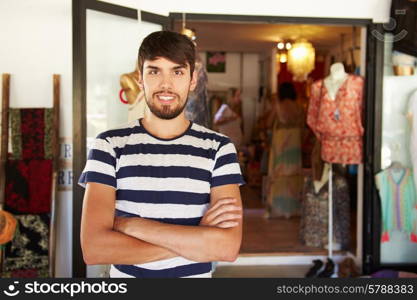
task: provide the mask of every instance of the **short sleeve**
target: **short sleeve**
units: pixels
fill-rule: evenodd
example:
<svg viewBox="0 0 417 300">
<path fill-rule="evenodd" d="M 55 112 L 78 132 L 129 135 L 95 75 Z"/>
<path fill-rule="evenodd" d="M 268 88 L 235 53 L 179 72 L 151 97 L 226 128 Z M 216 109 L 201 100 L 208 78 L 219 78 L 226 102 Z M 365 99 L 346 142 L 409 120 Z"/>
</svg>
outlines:
<svg viewBox="0 0 417 300">
<path fill-rule="evenodd" d="M 236 184 L 241 185 L 246 184 L 241 173 L 235 146 L 228 138 L 225 142 L 221 143 L 215 157 L 215 161 L 214 166 L 212 173 L 211 183 L 211 187 L 213 187 L 230 184 Z"/>
<path fill-rule="evenodd" d="M 85 188 L 85 187 L 88 182 L 92 182 L 99 183 L 111 186 L 115 188 L 117 187 L 116 176 L 116 155 L 114 150 L 110 143 L 106 139 L 99 135 L 94 141 L 91 149 L 90 149 L 85 167 L 79 179 L 78 184 Z"/>
<path fill-rule="evenodd" d="M 314 133 L 317 138 L 320 139 L 320 134 L 317 129 L 317 123 L 319 114 L 321 97 L 320 93 L 322 88 L 323 82 L 324 81 L 317 81 L 312 84 L 311 89 L 310 97 L 308 106 L 307 115 L 307 123 L 308 125 Z"/>
</svg>

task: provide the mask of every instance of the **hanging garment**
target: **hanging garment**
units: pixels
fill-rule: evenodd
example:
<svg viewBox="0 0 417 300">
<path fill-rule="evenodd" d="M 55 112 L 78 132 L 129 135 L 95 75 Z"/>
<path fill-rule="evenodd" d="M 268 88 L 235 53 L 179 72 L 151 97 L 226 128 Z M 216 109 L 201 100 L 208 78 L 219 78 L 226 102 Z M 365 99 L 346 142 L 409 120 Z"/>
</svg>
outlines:
<svg viewBox="0 0 417 300">
<path fill-rule="evenodd" d="M 325 86 L 323 80 L 319 80 L 312 84 L 310 101 L 308 109 L 307 123 L 321 142 L 321 155 L 323 160 L 330 163 L 351 164 L 358 164 L 362 163 L 363 149 L 363 143 L 362 138 L 364 131 L 362 124 L 362 110 L 363 78 L 359 76 L 349 74 L 347 78 L 337 92 L 335 100 L 331 99 Z"/>
<path fill-rule="evenodd" d="M 413 171 L 408 168 L 395 168 L 391 167 L 382 171 L 375 176 L 377 186 L 381 200 L 382 220 L 382 231 L 381 242 L 386 242 L 390 240 L 389 233 L 394 230 L 402 231 L 408 234 L 411 242 L 417 242 L 417 223 L 416 212 L 417 206 L 416 191 L 414 185 L 414 178 Z"/>
<path fill-rule="evenodd" d="M 52 183 L 52 160 L 42 160 L 8 160 L 6 170 L 5 206 L 6 209 L 12 213 L 17 214 L 26 214 L 49 213 L 51 209 Z"/>
<path fill-rule="evenodd" d="M 301 199 L 303 182 L 302 167 L 301 138 L 303 116 L 299 107 L 294 101 L 286 100 L 279 103 L 278 114 L 273 127 L 271 145 L 269 155 L 268 177 L 269 185 L 267 193 L 267 209 L 270 217 L 279 216 L 289 217 L 295 215 L 299 215 L 300 203 Z"/>
<path fill-rule="evenodd" d="M 188 101 L 185 110 L 185 114 L 187 118 L 195 123 L 205 127 L 209 127 L 209 115 L 210 115 L 208 103 L 208 96 L 207 89 L 208 79 L 207 72 L 205 66 L 198 56 L 196 63 L 195 71 L 197 75 L 197 84 L 195 90 L 190 92 L 188 97 Z"/>
<path fill-rule="evenodd" d="M 303 198 L 301 210 L 300 235 L 300 239 L 303 244 L 312 247 L 323 248 L 328 245 L 328 217 L 329 207 L 328 203 L 329 193 L 328 175 L 326 180 L 318 184 L 311 176 L 307 176 L 304 181 Z M 333 228 L 334 242 L 340 244 L 342 250 L 347 250 L 350 242 L 350 205 L 349 190 L 347 182 L 340 165 L 333 165 Z"/>
<path fill-rule="evenodd" d="M 12 159 L 52 159 L 52 154 L 53 116 L 53 109 L 36 108 L 32 109 L 10 109 L 9 108 L 12 134 Z"/>
<path fill-rule="evenodd" d="M 411 117 L 411 121 L 410 148 L 409 149 L 413 167 L 413 170 L 417 170 L 417 90 L 415 91 L 414 91 L 409 100 L 408 104 L 407 115 Z M 414 179 L 414 183 L 417 191 L 417 177 L 413 175 Z"/>
<path fill-rule="evenodd" d="M 238 117 L 234 119 L 220 125 L 218 125 L 218 131 L 223 134 L 229 137 L 233 143 L 237 150 L 241 149 L 243 140 L 243 134 L 241 128 L 241 119 L 227 104 L 223 104 L 216 113 L 214 119 L 215 121 L 224 118 L 229 118 L 234 116 Z"/>
<path fill-rule="evenodd" d="M 48 267 L 48 254 L 49 228 L 50 218 L 49 214 L 41 214 L 39 215 L 17 215 L 16 218 L 18 221 L 18 230 L 11 243 L 7 244 L 5 252 L 6 256 L 5 263 L 5 271 L 34 269 L 38 270 L 42 270 Z"/>
</svg>

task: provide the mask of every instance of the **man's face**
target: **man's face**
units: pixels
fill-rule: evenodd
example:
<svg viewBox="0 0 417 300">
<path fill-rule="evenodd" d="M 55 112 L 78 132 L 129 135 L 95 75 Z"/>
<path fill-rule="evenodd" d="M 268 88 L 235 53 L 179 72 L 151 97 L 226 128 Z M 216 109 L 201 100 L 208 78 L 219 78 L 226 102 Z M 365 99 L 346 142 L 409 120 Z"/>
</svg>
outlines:
<svg viewBox="0 0 417 300">
<path fill-rule="evenodd" d="M 175 118 L 182 113 L 186 105 L 189 92 L 194 90 L 196 85 L 196 78 L 190 75 L 190 67 L 188 63 L 185 65 L 181 65 L 159 56 L 157 59 L 151 61 L 147 60 L 144 62 L 142 75 L 139 81 L 144 92 L 146 101 L 151 112 L 159 118 L 167 120 Z"/>
</svg>

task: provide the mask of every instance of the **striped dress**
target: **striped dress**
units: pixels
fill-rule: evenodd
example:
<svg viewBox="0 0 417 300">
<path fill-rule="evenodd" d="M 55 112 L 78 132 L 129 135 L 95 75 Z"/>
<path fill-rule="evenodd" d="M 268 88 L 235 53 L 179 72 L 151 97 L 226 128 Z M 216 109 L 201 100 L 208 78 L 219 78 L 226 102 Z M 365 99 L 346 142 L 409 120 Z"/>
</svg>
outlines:
<svg viewBox="0 0 417 300">
<path fill-rule="evenodd" d="M 83 188 L 88 181 L 110 185 L 116 189 L 115 216 L 140 217 L 171 224 L 198 226 L 201 219 L 210 204 L 210 189 L 215 186 L 244 183 L 238 162 L 235 148 L 228 137 L 191 122 L 184 133 L 174 138 L 165 139 L 154 136 L 143 127 L 140 119 L 131 122 L 124 126 L 98 134 L 89 153 L 87 162 L 78 182 Z M 192 277 L 211 277 L 211 263 L 197 263 L 181 256 L 168 259 L 133 265 L 111 265 L 110 277 L 139 277 L 143 278 Z"/>
</svg>

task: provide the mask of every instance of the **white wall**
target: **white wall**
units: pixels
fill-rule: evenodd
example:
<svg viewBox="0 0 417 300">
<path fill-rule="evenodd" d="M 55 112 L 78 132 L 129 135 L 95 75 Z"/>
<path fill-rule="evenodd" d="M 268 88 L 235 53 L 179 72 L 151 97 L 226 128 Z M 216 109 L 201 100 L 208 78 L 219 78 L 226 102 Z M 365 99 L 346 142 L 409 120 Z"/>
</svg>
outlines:
<svg viewBox="0 0 417 300">
<path fill-rule="evenodd" d="M 243 62 L 242 71 L 243 79 L 242 108 L 243 112 L 244 124 L 244 139 L 247 143 L 250 141 L 252 130 L 255 124 L 256 120 L 256 108 L 259 90 L 260 83 L 260 79 L 259 54 L 249 53 L 245 53 L 243 56 Z"/>
<path fill-rule="evenodd" d="M 226 68 L 225 73 L 207 73 L 208 77 L 208 89 L 211 91 L 226 91 L 230 88 L 234 87 L 239 89 L 241 86 L 240 76 L 241 72 L 241 54 L 236 52 L 226 52 Z M 205 65 L 206 63 L 206 52 L 198 52 Z"/>
<path fill-rule="evenodd" d="M 54 73 L 61 75 L 60 142 L 63 150 L 71 146 L 72 130 L 72 39 L 71 16 L 71 0 L 40 0 L 36 1 L 18 0 L 1 0 L 0 5 L 0 26 L 2 30 L 0 36 L 0 73 L 11 73 L 10 92 L 10 107 L 52 107 L 52 77 Z M 57 237 L 56 272 L 57 277 L 70 277 L 72 262 L 72 191 L 66 190 L 65 184 L 61 184 L 57 195 L 58 221 Z M 60 158 L 60 164 L 66 166 L 72 166 L 72 157 L 69 152 L 64 158 L 64 150 Z M 66 175 L 71 174 L 67 167 L 63 167 L 66 171 Z M 68 185 L 68 176 L 64 179 Z"/>
<path fill-rule="evenodd" d="M 351 55 L 349 51 L 353 46 L 353 34 L 346 35 L 343 44 L 343 52 L 341 46 L 341 39 L 334 45 L 334 47 L 329 50 L 326 55 L 325 74 L 328 74 L 329 69 L 330 65 L 331 56 L 334 56 L 336 62 L 341 62 L 344 60 L 349 64 L 352 62 Z M 354 58 L 356 66 L 360 67 L 362 64 L 362 49 L 365 53 L 365 45 L 361 45 L 362 40 L 362 36 L 364 33 L 361 27 L 357 27 L 356 34 L 355 44 L 357 47 L 361 47 L 361 49 L 354 50 Z"/>
<path fill-rule="evenodd" d="M 122 5 L 128 6 L 160 14 L 167 15 L 172 12 L 199 13 L 249 15 L 286 16 L 309 17 L 348 18 L 358 18 L 371 19 L 378 23 L 383 23 L 388 21 L 389 17 L 389 11 L 391 0 L 350 0 L 346 1 L 334 0 L 294 0 L 290 1 L 284 0 L 269 0 L 247 1 L 233 0 L 229 1 L 217 0 L 206 1 L 184 0 L 173 1 L 159 0 L 106 0 L 106 2 L 119 3 Z"/>
</svg>

